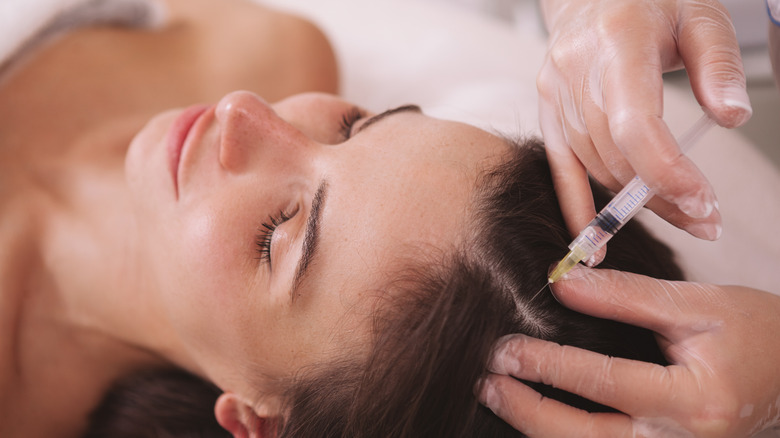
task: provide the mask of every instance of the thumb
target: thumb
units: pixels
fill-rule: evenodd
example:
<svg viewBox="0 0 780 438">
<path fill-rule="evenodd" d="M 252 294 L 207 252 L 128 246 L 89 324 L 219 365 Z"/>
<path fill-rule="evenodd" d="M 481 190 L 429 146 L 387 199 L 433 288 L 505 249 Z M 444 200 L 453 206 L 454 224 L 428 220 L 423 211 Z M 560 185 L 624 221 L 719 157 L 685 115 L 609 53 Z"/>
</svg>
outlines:
<svg viewBox="0 0 780 438">
<path fill-rule="evenodd" d="M 665 281 L 626 272 L 602 269 L 591 269 L 578 265 L 562 279 L 552 284 L 553 294 L 562 304 L 576 311 L 598 317 L 622 322 L 646 328 L 671 338 L 675 337 L 671 331 L 690 321 L 695 321 L 707 307 L 702 301 L 708 299 L 714 292 L 701 285 L 693 283 Z"/>
<path fill-rule="evenodd" d="M 728 12 L 718 1 L 689 1 L 681 11 L 678 49 L 688 72 L 694 94 L 699 102 L 721 126 L 732 128 L 740 126 L 747 122 L 752 114 L 752 109 L 746 89 L 746 81 L 735 31 Z"/>
</svg>

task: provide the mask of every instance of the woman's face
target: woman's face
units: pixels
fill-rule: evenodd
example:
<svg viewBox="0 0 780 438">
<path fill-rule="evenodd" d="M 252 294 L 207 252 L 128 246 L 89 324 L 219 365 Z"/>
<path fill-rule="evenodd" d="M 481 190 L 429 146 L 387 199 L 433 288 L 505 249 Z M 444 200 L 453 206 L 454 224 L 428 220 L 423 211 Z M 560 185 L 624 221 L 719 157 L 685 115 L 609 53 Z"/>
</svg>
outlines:
<svg viewBox="0 0 780 438">
<path fill-rule="evenodd" d="M 404 107 L 378 115 L 360 114 L 353 105 L 331 96 L 316 94 L 297 95 L 271 106 L 249 92 L 235 92 L 224 97 L 216 106 L 167 112 L 151 120 L 132 142 L 126 161 L 126 170 L 142 238 L 141 253 L 149 269 L 154 296 L 190 356 L 204 374 L 224 390 L 246 393 L 257 388 L 259 377 L 289 377 L 303 366 L 314 364 L 343 353 L 356 354 L 364 351 L 371 325 L 371 307 L 400 260 L 428 256 L 453 248 L 464 238 L 471 194 L 480 170 L 497 162 L 508 147 L 503 140 L 471 126 L 428 118 L 415 107 Z"/>
</svg>

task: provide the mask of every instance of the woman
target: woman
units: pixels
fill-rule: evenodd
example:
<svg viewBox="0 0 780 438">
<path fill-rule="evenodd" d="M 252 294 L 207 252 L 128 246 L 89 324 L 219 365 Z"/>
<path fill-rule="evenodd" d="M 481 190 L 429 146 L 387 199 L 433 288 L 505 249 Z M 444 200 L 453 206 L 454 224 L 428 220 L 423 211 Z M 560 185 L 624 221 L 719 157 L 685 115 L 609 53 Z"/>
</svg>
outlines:
<svg viewBox="0 0 780 438">
<path fill-rule="evenodd" d="M 505 141 L 472 127 L 427 119 L 411 106 L 371 118 L 339 98 L 317 94 L 294 95 L 303 91 L 336 91 L 335 63 L 324 37 L 307 22 L 244 2 L 170 1 L 170 22 L 160 30 L 143 32 L 101 27 L 77 30 L 36 49 L 6 72 L 0 96 L 2 104 L 3 272 L 2 436 L 75 435 L 84 429 L 87 416 L 113 381 L 131 371 L 174 365 L 213 382 L 227 393 L 223 407 L 251 405 L 260 417 L 279 410 L 273 385 L 291 372 L 344 352 L 363 354 L 365 333 L 372 291 L 388 279 L 374 273 L 390 272 L 413 246 L 443 248 L 456 244 L 463 232 L 468 202 L 480 168 L 492 166 L 508 149 Z M 235 45 L 234 40 L 251 38 L 259 44 Z M 292 94 L 271 108 L 258 95 L 274 102 Z M 190 107 L 195 102 L 217 102 L 207 107 Z"/>
<path fill-rule="evenodd" d="M 170 22 L 157 32 L 132 32 L 107 28 L 81 29 L 37 50 L 7 72 L 0 90 L 2 162 L 3 247 L 2 436 L 74 436 L 86 430 L 87 417 L 111 385 L 121 377 L 148 370 L 178 368 L 213 383 L 221 390 L 215 408 L 218 422 L 236 435 L 283 429 L 292 434 L 318 406 L 316 395 L 321 381 L 341 403 L 314 425 L 370 435 L 371 427 L 401 435 L 459 427 L 452 414 L 478 408 L 470 393 L 486 362 L 492 338 L 520 329 L 550 339 L 569 340 L 593 319 L 560 332 L 560 312 L 577 321 L 545 293 L 534 294 L 567 239 L 538 149 L 518 153 L 504 140 L 472 127 L 425 118 L 415 106 L 404 106 L 375 116 L 327 94 L 294 94 L 303 91 L 335 91 L 335 64 L 323 36 L 306 22 L 243 2 L 170 1 Z M 431 396 L 437 401 L 454 375 L 430 369 L 424 376 L 399 372 L 417 369 L 400 341 L 422 338 L 452 342 L 474 359 L 456 373 L 459 394 L 455 405 L 424 402 Z M 663 361 L 649 333 L 609 324 L 574 343 L 607 353 Z M 489 223 L 503 209 L 514 210 L 521 181 L 511 185 L 507 175 L 524 175 L 542 183 L 525 207 L 545 205 L 545 214 L 532 213 L 529 227 Z M 469 313 L 481 304 L 493 325 L 475 328 L 474 336 L 438 325 L 427 309 L 454 308 Z M 348 409 L 349 399 L 372 400 L 383 386 L 390 395 L 418 394 L 415 403 L 448 412 L 434 427 L 417 421 L 425 411 L 381 402 Z M 501 256 L 508 228 L 524 235 L 517 247 L 534 249 L 520 260 L 527 270 Z M 628 260 L 611 265 L 660 276 L 676 276 L 674 268 Z M 529 319 L 546 319 L 532 312 L 515 316 L 524 299 L 553 307 L 545 324 L 528 324 Z M 455 349 L 444 349 L 425 363 L 438 364 L 462 359 Z M 609 332 L 644 345 L 632 352 L 624 341 L 602 342 L 600 336 Z M 468 417 L 468 427 L 507 427 L 493 416 L 484 423 Z M 260 43 L 238 47 L 233 42 L 250 34 Z M 415 377 L 402 386 L 384 385 L 400 375 Z M 366 367 L 366 362 L 408 365 L 389 368 Z M 357 393 L 353 381 L 332 381 L 339 376 L 358 376 Z M 488 299 L 464 291 L 493 290 Z M 380 375 L 356 374 L 357 369 L 378 370 Z M 505 294 L 510 284 L 519 290 L 515 297 Z M 484 224 L 478 234 L 471 230 L 480 219 Z M 356 418 L 385 420 L 355 424 Z M 509 170 L 484 173 L 504 164 Z M 663 250 L 652 261 L 667 257 Z"/>
<path fill-rule="evenodd" d="M 548 266 L 560 256 L 568 235 L 558 209 L 546 161 L 538 144 L 517 145 L 501 164 L 481 176 L 472 210 L 464 212 L 470 228 L 463 243 L 419 247 L 417 243 L 404 245 L 407 253 L 375 271 L 385 280 L 375 288 L 359 291 L 376 306 L 368 311 L 350 306 L 348 319 L 364 313 L 371 321 L 365 328 L 350 331 L 351 336 L 368 333 L 367 352 L 348 349 L 351 342 L 340 339 L 336 356 L 319 356 L 318 361 L 295 366 L 296 372 L 275 379 L 281 400 L 275 410 L 250 409 L 251 403 L 192 380 L 183 375 L 143 373 L 119 383 L 93 417 L 91 436 L 154 436 L 163 430 L 175 436 L 204 430 L 190 419 L 208 417 L 215 402 L 218 421 L 236 436 L 349 436 L 516 436 L 520 435 L 478 404 L 471 392 L 484 371 L 493 342 L 502 335 L 520 332 L 613 355 L 660 363 L 665 362 L 650 332 L 577 314 L 562 307 L 543 287 Z M 620 267 L 655 276 L 679 278 L 668 251 L 633 224 L 616 241 L 605 262 L 608 267 Z M 606 408 L 538 384 L 542 393 L 587 409 L 600 411 Z M 640 255 L 630 249 L 631 244 L 647 245 L 649 252 Z M 178 416 L 159 406 L 178 406 Z M 324 288 L 321 283 L 314 286 L 317 295 Z M 269 394 L 268 386 L 257 391 Z"/>
<path fill-rule="evenodd" d="M 323 35 L 305 21 L 237 1 L 225 8 L 214 2 L 171 1 L 169 25 L 155 32 L 145 32 L 99 27 L 75 31 L 37 49 L 5 71 L 0 98 L 2 102 L 2 234 L 3 326 L 2 355 L 2 436 L 31 436 L 74 435 L 84 428 L 86 416 L 112 381 L 129 370 L 188 360 L 177 339 L 165 334 L 162 309 L 156 307 L 151 277 L 137 243 L 138 226 L 124 174 L 128 145 L 149 119 L 164 110 L 203 101 L 216 102 L 230 90 L 251 88 L 273 100 L 305 90 L 336 91 L 335 65 Z M 255 235 L 263 222 L 286 206 L 273 205 L 273 210 L 256 211 L 247 250 L 247 264 L 256 262 Z M 232 42 L 239 35 L 269 43 L 237 47 Z M 343 112 L 333 112 L 334 133 L 338 133 Z M 157 167 L 138 163 L 140 168 L 167 171 L 167 163 L 160 161 Z M 271 38 L 283 39 L 288 47 L 275 49 Z M 172 187 L 171 175 L 158 181 Z M 164 161 L 165 145 L 161 145 L 158 158 Z M 138 341 L 144 338 L 152 344 L 139 347 Z"/>
<path fill-rule="evenodd" d="M 213 382 L 226 393 L 217 409 L 230 419 L 246 405 L 261 419 L 279 411 L 282 399 L 273 386 L 291 373 L 342 354 L 365 355 L 367 326 L 376 294 L 407 259 L 428 254 L 427 247 L 447 252 L 463 241 L 472 193 L 481 170 L 501 162 L 509 149 L 505 141 L 472 127 L 424 118 L 415 107 L 403 107 L 368 119 L 360 109 L 329 95 L 307 94 L 285 98 L 271 108 L 258 95 L 274 101 L 302 91 L 335 91 L 335 64 L 325 40 L 309 23 L 241 1 L 230 4 L 171 1 L 169 25 L 151 33 L 96 27 L 76 31 L 38 49 L 6 76 L 2 92 L 4 288 L 5 329 L 3 377 L 4 435 L 73 435 L 83 429 L 86 417 L 113 380 L 132 371 L 173 365 Z M 238 46 L 232 42 L 250 33 L 269 43 Z M 188 106 L 198 101 L 218 103 L 211 106 Z M 270 43 L 285 40 L 284 50 Z M 249 88 L 257 93 L 229 91 Z"/>
</svg>

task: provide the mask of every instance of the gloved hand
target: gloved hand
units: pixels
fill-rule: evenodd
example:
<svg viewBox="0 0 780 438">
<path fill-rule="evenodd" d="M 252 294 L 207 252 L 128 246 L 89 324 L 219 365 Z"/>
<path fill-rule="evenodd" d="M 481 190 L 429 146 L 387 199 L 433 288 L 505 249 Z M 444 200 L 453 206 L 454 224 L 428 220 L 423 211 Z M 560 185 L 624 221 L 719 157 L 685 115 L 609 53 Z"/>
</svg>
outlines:
<svg viewBox="0 0 780 438">
<path fill-rule="evenodd" d="M 554 296 L 563 304 L 577 311 L 655 330 L 661 348 L 671 365 L 667 366 L 609 357 L 592 352 L 519 335 L 508 335 L 497 344 L 491 365 L 491 373 L 485 379 L 479 399 L 508 423 L 532 437 L 747 437 L 780 421 L 780 297 L 750 288 L 663 281 L 618 271 L 594 270 L 578 266 L 562 280 L 553 284 Z M 549 384 L 614 408 L 624 413 L 588 413 L 542 396 L 509 376 Z"/>
<path fill-rule="evenodd" d="M 658 195 L 647 205 L 667 220 L 697 237 L 713 240 L 720 235 L 720 218 L 713 189 L 694 163 L 683 155 L 663 119 L 662 73 L 686 67 L 696 99 L 719 125 L 731 128 L 744 124 L 752 113 L 735 32 L 726 9 L 715 0 L 541 0 L 544 18 L 550 34 L 548 53 L 537 79 L 540 121 L 556 188 L 567 226 L 574 237 L 596 215 L 585 169 L 597 180 L 616 193 L 637 173 Z"/>
</svg>

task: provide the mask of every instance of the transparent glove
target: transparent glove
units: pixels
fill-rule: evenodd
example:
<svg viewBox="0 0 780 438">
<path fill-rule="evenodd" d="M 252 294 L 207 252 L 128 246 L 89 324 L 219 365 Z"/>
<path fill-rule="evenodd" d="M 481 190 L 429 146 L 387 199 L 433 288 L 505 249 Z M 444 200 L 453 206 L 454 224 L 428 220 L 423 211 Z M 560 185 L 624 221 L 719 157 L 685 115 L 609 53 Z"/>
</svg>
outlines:
<svg viewBox="0 0 780 438">
<path fill-rule="evenodd" d="M 744 124 L 752 113 L 746 90 L 746 82 L 734 29 L 726 9 L 714 0 L 541 0 L 544 18 L 550 34 L 548 52 L 537 79 L 540 121 L 556 188 L 567 226 L 574 237 L 596 214 L 588 184 L 586 170 L 597 180 L 616 193 L 637 173 L 658 195 L 647 205 L 665 219 L 697 237 L 712 240 L 719 236 L 721 222 L 713 189 L 695 164 L 683 155 L 663 119 L 662 73 L 686 67 L 696 99 L 718 124 L 729 128 Z"/>
<path fill-rule="evenodd" d="M 597 353 L 518 335 L 507 336 L 497 343 L 489 375 L 484 380 L 479 400 L 508 423 L 532 437 L 747 437 L 780 422 L 780 297 L 750 288 L 663 281 L 621 272 L 578 267 L 553 286 L 555 296 L 561 303 L 574 310 L 647 328 L 657 332 L 659 344 L 671 365 L 665 366 L 604 356 Z M 624 413 L 588 413 L 546 398 L 509 376 L 549 384 L 619 410 Z"/>
</svg>

